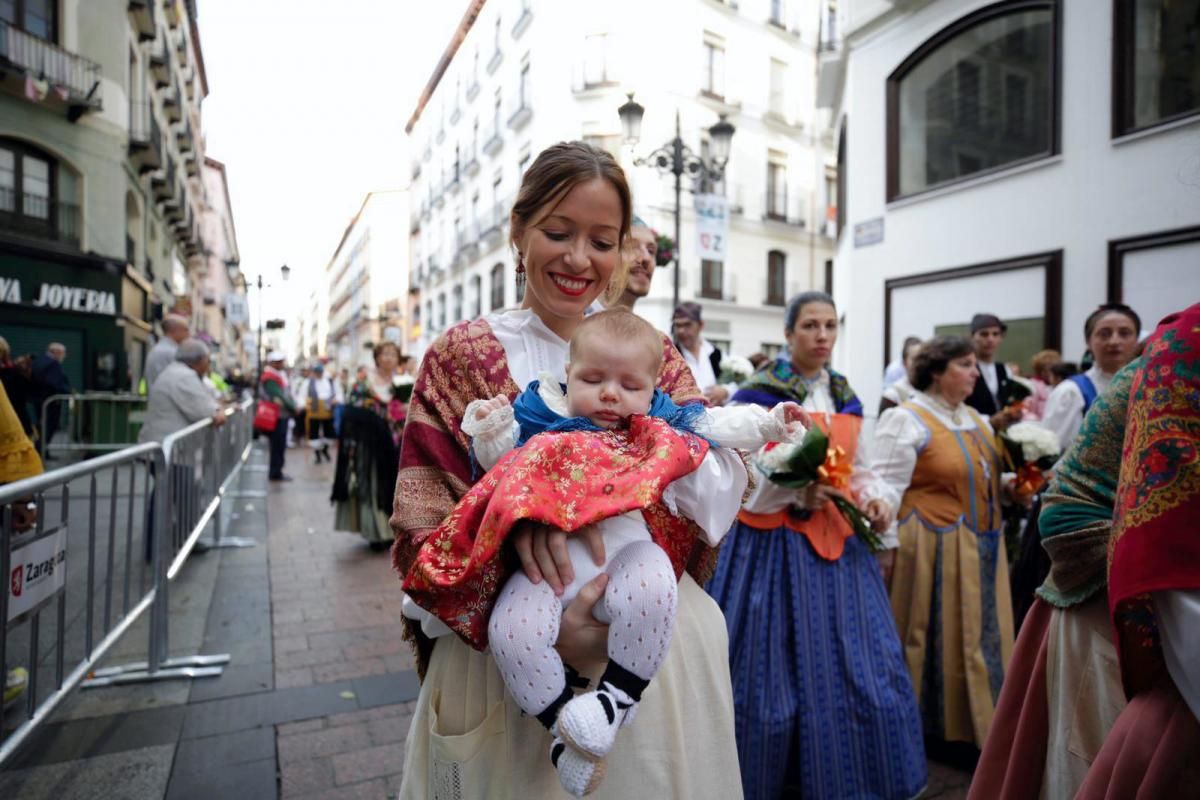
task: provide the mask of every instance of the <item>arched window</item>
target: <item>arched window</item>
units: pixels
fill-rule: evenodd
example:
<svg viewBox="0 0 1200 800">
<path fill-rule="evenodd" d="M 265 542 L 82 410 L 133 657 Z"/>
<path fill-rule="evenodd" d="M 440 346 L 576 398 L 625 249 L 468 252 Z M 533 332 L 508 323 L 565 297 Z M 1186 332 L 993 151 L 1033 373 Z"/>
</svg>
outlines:
<svg viewBox="0 0 1200 800">
<path fill-rule="evenodd" d="M 452 291 L 452 300 L 451 323 L 457 322 L 463 319 L 463 287 L 457 284 Z"/>
<path fill-rule="evenodd" d="M 38 238 L 57 240 L 77 247 L 79 243 L 79 207 L 73 203 L 60 199 L 60 168 L 54 157 L 20 140 L 0 138 L 0 229 Z M 70 172 L 62 177 L 70 185 Z"/>
<path fill-rule="evenodd" d="M 491 299 L 491 310 L 497 310 L 504 306 L 504 280 L 505 280 L 503 264 L 498 262 L 492 267 L 490 277 Z"/>
<path fill-rule="evenodd" d="M 480 275 L 474 275 L 471 280 L 470 305 L 470 319 L 476 319 L 481 316 L 482 310 L 482 279 Z"/>
<path fill-rule="evenodd" d="M 1054 0 L 1013 0 L 986 7 L 953 23 L 920 46 L 887 79 L 888 168 L 887 195 L 889 200 L 927 190 L 947 183 L 1052 155 L 1059 151 L 1059 59 L 1058 3 Z"/>
<path fill-rule="evenodd" d="M 786 301 L 786 253 L 776 250 L 771 250 L 768 254 L 767 287 L 765 305 L 784 305 Z"/>
</svg>

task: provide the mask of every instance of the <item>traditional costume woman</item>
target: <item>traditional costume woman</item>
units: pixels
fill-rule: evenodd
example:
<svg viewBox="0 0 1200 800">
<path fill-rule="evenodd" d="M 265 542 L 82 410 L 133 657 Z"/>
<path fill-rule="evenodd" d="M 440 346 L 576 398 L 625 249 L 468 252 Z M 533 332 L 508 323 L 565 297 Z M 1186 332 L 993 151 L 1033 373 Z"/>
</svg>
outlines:
<svg viewBox="0 0 1200 800">
<path fill-rule="evenodd" d="M 1001 539 L 1000 491 L 1001 465 L 989 423 L 963 402 L 954 407 L 922 391 L 881 418 L 875 430 L 875 472 L 902 498 L 897 522 L 899 546 L 890 586 L 891 604 L 912 683 L 919 699 L 926 734 L 936 740 L 982 744 L 986 736 L 1012 647 L 1013 631 L 1007 562 Z"/>
<path fill-rule="evenodd" d="M 762 474 L 728 536 L 709 590 L 725 612 L 730 635 L 738 750 L 747 798 L 778 799 L 786 785 L 799 785 L 802 796 L 913 798 L 925 785 L 927 771 L 918 712 L 876 559 L 830 503 L 815 512 L 800 507 L 803 493 L 771 484 Z M 841 374 L 823 369 L 815 380 L 806 380 L 785 357 L 762 366 L 734 396 L 733 401 L 771 407 L 784 401 L 798 402 L 830 437 L 830 448 L 840 448 L 851 475 L 840 474 L 841 488 L 861 503 L 877 497 L 895 505 L 895 498 L 864 464 L 861 403 Z"/>
<path fill-rule="evenodd" d="M 568 343 L 549 329 L 532 310 L 502 312 L 452 327 L 433 344 L 424 359 L 409 409 L 392 525 L 398 538 L 393 553 L 396 569 L 406 575 L 422 543 L 443 522 L 474 482 L 468 439 L 460 427 L 465 408 L 473 400 L 504 394 L 512 400 L 543 370 L 564 381 Z M 691 553 L 678 588 L 678 614 L 671 649 L 656 679 L 643 698 L 636 722 L 619 739 L 608 760 L 615 768 L 592 797 L 740 797 L 728 663 L 728 641 L 718 608 L 696 584 L 710 576 L 715 553 L 701 543 Z M 435 786 L 455 785 L 466 798 L 566 797 L 546 760 L 550 737 L 535 718 L 525 717 L 508 693 L 492 658 L 451 635 L 430 640 L 438 621 L 427 614 L 418 621 L 406 620 L 409 634 L 416 638 L 423 681 L 407 742 L 401 799 L 430 797 Z M 657 385 L 678 404 L 702 400 L 685 363 L 664 336 L 664 363 Z"/>
<path fill-rule="evenodd" d="M 1200 303 L 1164 319 L 1145 347 L 1145 362 L 1133 375 L 1113 524 L 1111 558 L 1108 563 L 1108 603 L 1116 638 L 1122 684 L 1129 701 L 1110 731 L 1078 794 L 1080 798 L 1151 797 L 1183 796 L 1200 788 L 1200 642 L 1195 634 L 1200 624 L 1200 327 Z"/>
</svg>

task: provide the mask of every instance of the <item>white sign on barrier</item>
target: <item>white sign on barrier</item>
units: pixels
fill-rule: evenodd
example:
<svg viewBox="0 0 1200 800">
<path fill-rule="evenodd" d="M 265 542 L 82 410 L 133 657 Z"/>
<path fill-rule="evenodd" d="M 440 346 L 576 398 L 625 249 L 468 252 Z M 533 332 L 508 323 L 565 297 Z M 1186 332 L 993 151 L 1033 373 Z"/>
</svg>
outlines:
<svg viewBox="0 0 1200 800">
<path fill-rule="evenodd" d="M 66 572 L 66 529 L 55 534 L 43 537 L 13 551 L 11 559 L 11 572 L 8 583 L 8 622 L 30 611 L 59 592 L 65 586 Z"/>
</svg>

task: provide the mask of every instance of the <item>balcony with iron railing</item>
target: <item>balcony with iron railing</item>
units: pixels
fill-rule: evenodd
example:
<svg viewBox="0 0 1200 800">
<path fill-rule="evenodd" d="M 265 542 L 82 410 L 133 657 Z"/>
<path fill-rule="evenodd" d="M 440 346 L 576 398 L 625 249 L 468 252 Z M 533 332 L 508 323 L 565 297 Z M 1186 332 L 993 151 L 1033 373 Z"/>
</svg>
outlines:
<svg viewBox="0 0 1200 800">
<path fill-rule="evenodd" d="M 796 197 L 790 196 L 787 192 L 778 190 L 772 191 L 768 190 L 765 197 L 763 219 L 804 228 L 806 223 Z M 791 199 L 791 208 L 788 206 Z"/>
<path fill-rule="evenodd" d="M 149 67 L 154 77 L 156 88 L 163 89 L 169 87 L 171 78 L 168 58 L 164 41 L 160 37 L 147 47 Z"/>
<path fill-rule="evenodd" d="M 138 32 L 139 41 L 149 41 L 154 39 L 156 34 L 156 0 L 128 0 L 128 10 Z"/>
<path fill-rule="evenodd" d="M 11 92 L 41 104 L 61 106 L 66 109 L 68 118 L 73 122 L 89 111 L 99 110 L 102 106 L 99 64 L 15 27 L 0 20 L 0 71 L 3 87 Z"/>
<path fill-rule="evenodd" d="M 162 90 L 162 105 L 164 113 L 169 123 L 175 124 L 181 122 L 183 118 L 178 90 L 173 86 L 169 86 Z"/>
<path fill-rule="evenodd" d="M 156 201 L 160 203 L 166 203 L 172 200 L 177 185 L 176 178 L 176 169 L 174 159 L 167 156 L 165 169 L 160 169 L 151 179 L 151 188 Z"/>
<path fill-rule="evenodd" d="M 16 191 L 10 187 L 0 187 L 0 232 L 58 242 L 77 249 L 80 244 L 81 216 L 79 205 L 43 196 Z"/>
<path fill-rule="evenodd" d="M 484 133 L 482 149 L 485 154 L 490 156 L 494 155 L 502 149 L 503 145 L 503 139 L 500 127 L 497 123 Z"/>
<path fill-rule="evenodd" d="M 154 115 L 152 102 L 147 100 L 133 102 L 130 107 L 129 157 L 136 164 L 140 175 L 162 168 L 163 163 L 163 148 L 160 128 Z"/>
</svg>

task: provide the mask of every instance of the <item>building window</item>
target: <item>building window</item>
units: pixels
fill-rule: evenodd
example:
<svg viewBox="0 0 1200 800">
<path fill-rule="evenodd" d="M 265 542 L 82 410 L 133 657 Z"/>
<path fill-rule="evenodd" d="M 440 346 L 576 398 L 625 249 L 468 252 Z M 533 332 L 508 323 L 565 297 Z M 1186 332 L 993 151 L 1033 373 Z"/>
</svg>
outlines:
<svg viewBox="0 0 1200 800">
<path fill-rule="evenodd" d="M 725 51 L 724 40 L 720 37 L 706 33 L 703 45 L 703 63 L 702 92 L 717 99 L 725 99 Z"/>
<path fill-rule="evenodd" d="M 437 297 L 437 322 L 439 330 L 445 328 L 447 321 L 446 316 L 447 306 L 445 293 L 443 292 Z"/>
<path fill-rule="evenodd" d="M 463 287 L 457 284 L 452 291 L 452 298 L 451 321 L 456 322 L 463 319 Z"/>
<path fill-rule="evenodd" d="M 51 42 L 57 42 L 57 0 L 0 0 L 0 20 L 33 36 Z"/>
<path fill-rule="evenodd" d="M 433 312 L 433 301 L 429 299 L 426 303 L 426 312 L 425 317 L 431 330 L 436 330 L 435 323 L 435 318 Z"/>
<path fill-rule="evenodd" d="M 492 267 L 490 277 L 491 299 L 491 310 L 494 311 L 503 307 L 505 291 L 504 290 L 504 267 L 502 263 L 497 263 Z"/>
<path fill-rule="evenodd" d="M 768 156 L 767 177 L 766 218 L 783 221 L 787 221 L 787 170 L 786 155 L 777 151 L 770 151 Z"/>
<path fill-rule="evenodd" d="M 785 62 L 772 58 L 770 62 L 769 85 L 768 111 L 779 116 L 784 116 L 786 109 L 785 91 L 787 66 Z"/>
<path fill-rule="evenodd" d="M 528 55 L 522 61 L 518 79 L 517 91 L 518 93 L 518 110 L 528 108 L 530 104 L 529 97 L 529 83 L 530 67 Z"/>
<path fill-rule="evenodd" d="M 515 283 L 515 302 L 519 307 L 523 302 L 525 294 L 526 285 L 525 281 L 520 281 Z"/>
<path fill-rule="evenodd" d="M 773 250 L 768 253 L 767 278 L 767 292 L 765 304 L 770 305 L 784 305 L 786 301 L 786 254 L 781 251 Z"/>
<path fill-rule="evenodd" d="M 609 38 L 608 34 L 595 34 L 585 37 L 584 48 L 584 88 L 589 88 L 606 85 L 613 80 L 609 73 L 608 54 Z"/>
<path fill-rule="evenodd" d="M 783 351 L 783 345 L 779 343 L 762 342 L 759 350 L 770 359 L 776 359 Z"/>
<path fill-rule="evenodd" d="M 1114 21 L 1113 135 L 1117 136 L 1200 113 L 1200 0 L 1115 0 Z"/>
<path fill-rule="evenodd" d="M 769 23 L 782 28 L 786 27 L 785 17 L 786 11 L 786 5 L 785 0 L 770 0 L 769 19 Z"/>
<path fill-rule="evenodd" d="M 706 260 L 701 260 L 701 296 L 710 299 L 723 299 L 723 262 Z"/>
<path fill-rule="evenodd" d="M 482 313 L 481 304 L 482 306 L 482 278 L 478 275 L 474 275 L 471 280 L 471 298 L 470 319 L 476 319 L 480 317 Z"/>
<path fill-rule="evenodd" d="M 14 140 L 0 139 L 0 230 L 8 230 L 41 238 L 48 238 L 78 245 L 79 221 L 79 210 L 76 205 L 59 201 L 57 187 L 59 172 L 58 165 L 50 156 Z"/>
<path fill-rule="evenodd" d="M 887 80 L 887 197 L 891 200 L 975 175 L 1046 157 L 1058 152 L 1059 72 L 1057 3 L 1052 0 L 1014 0 L 993 5 L 960 19 L 924 43 L 897 68 Z"/>
</svg>

